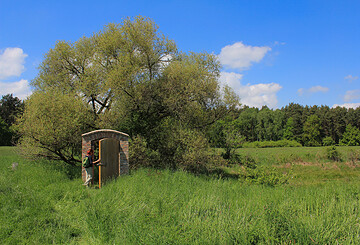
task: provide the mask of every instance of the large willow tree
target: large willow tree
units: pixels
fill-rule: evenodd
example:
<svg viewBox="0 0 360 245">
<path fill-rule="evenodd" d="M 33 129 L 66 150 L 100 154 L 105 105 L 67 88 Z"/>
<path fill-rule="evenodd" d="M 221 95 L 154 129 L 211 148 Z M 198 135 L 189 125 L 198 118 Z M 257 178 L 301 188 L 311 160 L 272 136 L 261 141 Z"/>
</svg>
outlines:
<svg viewBox="0 0 360 245">
<path fill-rule="evenodd" d="M 138 17 L 133 19 L 127 18 L 120 24 L 109 24 L 101 31 L 89 37 L 83 37 L 74 43 L 62 41 L 57 42 L 54 48 L 49 50 L 39 68 L 39 74 L 32 82 L 35 91 L 26 102 L 25 113 L 18 123 L 18 129 L 22 134 L 21 146 L 27 156 L 42 156 L 53 159 L 58 159 L 74 165 L 79 160 L 80 134 L 87 131 L 102 128 L 110 128 L 129 133 L 131 137 L 140 137 L 148 150 L 159 158 L 156 164 L 176 167 L 184 161 L 184 157 L 194 151 L 194 146 L 198 145 L 205 146 L 205 140 L 200 140 L 203 136 L 202 130 L 216 121 L 238 105 L 238 99 L 229 88 L 220 89 L 218 80 L 220 65 L 215 55 L 204 53 L 183 53 L 178 50 L 175 43 L 160 32 L 154 22 L 146 18 Z"/>
</svg>

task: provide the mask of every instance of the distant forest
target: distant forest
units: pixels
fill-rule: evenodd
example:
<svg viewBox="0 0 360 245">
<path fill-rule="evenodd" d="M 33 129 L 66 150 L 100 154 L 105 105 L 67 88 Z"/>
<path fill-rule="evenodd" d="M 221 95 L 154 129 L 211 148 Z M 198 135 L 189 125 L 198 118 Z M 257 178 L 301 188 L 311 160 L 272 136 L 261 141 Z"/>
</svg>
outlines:
<svg viewBox="0 0 360 245">
<path fill-rule="evenodd" d="M 344 145 L 360 145 L 360 108 L 353 109 L 349 109 L 342 107 L 331 108 L 327 106 L 304 106 L 295 103 L 292 103 L 280 109 L 270 109 L 264 105 L 261 109 L 245 107 L 235 112 L 224 120 L 220 120 L 214 123 L 210 128 L 208 132 L 208 137 L 213 147 L 224 147 L 226 140 L 226 132 L 230 129 L 238 135 L 242 136 L 246 142 L 263 141 L 294 140 L 305 146 L 310 146 L 333 145 L 337 144 Z"/>
<path fill-rule="evenodd" d="M 224 120 L 218 120 L 207 128 L 205 132 L 210 143 L 214 147 L 225 147 L 227 132 L 231 131 L 243 139 L 243 142 L 268 141 L 290 140 L 295 141 L 305 146 L 338 145 L 360 145 L 360 107 L 353 109 L 349 109 L 342 107 L 331 108 L 327 106 L 304 106 L 295 103 L 292 103 L 280 109 L 269 109 L 266 105 L 259 109 L 246 106 L 231 112 Z M 2 96 L 0 103 L 0 145 L 12 145 L 16 143 L 17 136 L 16 131 L 13 126 L 17 117 L 22 114 L 24 107 L 24 102 L 10 94 Z"/>
</svg>

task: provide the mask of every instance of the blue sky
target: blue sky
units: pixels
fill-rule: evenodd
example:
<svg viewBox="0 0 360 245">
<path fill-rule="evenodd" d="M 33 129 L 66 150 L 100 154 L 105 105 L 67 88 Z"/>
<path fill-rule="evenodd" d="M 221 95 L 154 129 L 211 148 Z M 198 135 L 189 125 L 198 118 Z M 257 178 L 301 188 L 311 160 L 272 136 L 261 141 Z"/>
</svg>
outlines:
<svg viewBox="0 0 360 245">
<path fill-rule="evenodd" d="M 279 0 L 215 1 L 140 1 L 136 0 L 128 1 L 75 1 L 34 1 L 0 0 L 0 95 L 11 93 L 23 99 L 32 92 L 29 83 L 37 74 L 37 68 L 47 51 L 54 46 L 57 40 L 75 41 L 84 36 L 89 36 L 111 22 L 120 23 L 124 17 L 141 15 L 151 18 L 158 24 L 160 31 L 176 42 L 180 50 L 200 52 L 204 51 L 218 55 L 223 67 L 220 81 L 233 87 L 240 97 L 243 104 L 259 107 L 266 105 L 272 108 L 280 108 L 291 102 L 299 103 L 303 105 L 343 105 L 349 107 L 360 107 L 360 1 Z"/>
</svg>

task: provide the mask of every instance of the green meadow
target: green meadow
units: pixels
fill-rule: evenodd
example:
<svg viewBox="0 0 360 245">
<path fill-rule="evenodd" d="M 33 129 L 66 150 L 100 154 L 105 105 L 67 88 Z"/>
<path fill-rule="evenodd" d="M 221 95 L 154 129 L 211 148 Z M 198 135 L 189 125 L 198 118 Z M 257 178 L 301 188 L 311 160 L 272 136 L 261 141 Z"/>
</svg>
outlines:
<svg viewBox="0 0 360 245">
<path fill-rule="evenodd" d="M 238 149 L 238 153 L 254 160 L 257 165 L 270 167 L 289 178 L 287 183 L 272 186 L 247 182 L 240 178 L 228 178 L 216 176 L 197 176 L 179 171 L 175 171 L 142 169 L 108 183 L 101 189 L 83 188 L 79 169 L 70 168 L 62 164 L 46 161 L 28 161 L 19 156 L 14 147 L 0 147 L 0 239 L 2 244 L 207 244 L 360 244 L 360 176 L 358 156 L 360 147 L 337 147 L 339 160 L 329 160 L 326 148 L 248 148 Z M 243 166 L 225 166 L 226 172 L 241 173 Z"/>
</svg>

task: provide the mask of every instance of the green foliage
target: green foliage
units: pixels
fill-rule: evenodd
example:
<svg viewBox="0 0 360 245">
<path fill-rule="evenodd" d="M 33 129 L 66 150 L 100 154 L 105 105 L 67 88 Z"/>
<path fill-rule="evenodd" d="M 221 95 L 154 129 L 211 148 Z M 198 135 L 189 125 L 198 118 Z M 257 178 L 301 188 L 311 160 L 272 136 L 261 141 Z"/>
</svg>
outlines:
<svg viewBox="0 0 360 245">
<path fill-rule="evenodd" d="M 6 94 L 8 95 L 3 95 L 1 99 L 0 100 L 0 118 L 2 118 L 7 125 L 10 126 L 14 123 L 17 117 L 22 114 L 24 107 L 24 102 L 22 101 L 17 97 L 13 97 L 13 95 L 11 94 Z"/>
<path fill-rule="evenodd" d="M 292 134 L 289 135 L 292 139 L 301 142 L 302 138 L 303 130 L 303 124 L 304 122 L 302 116 L 303 118 L 304 107 L 298 104 L 294 103 L 291 103 L 283 108 L 282 107 L 282 111 L 284 111 L 285 117 L 286 119 L 292 118 L 292 121 L 289 126 L 292 133 Z"/>
<path fill-rule="evenodd" d="M 258 139 L 257 134 L 257 130 L 256 132 L 258 109 L 256 108 L 249 108 L 245 107 L 239 114 L 237 119 L 234 120 L 234 125 L 235 127 L 240 133 L 242 135 L 245 137 L 246 141 L 254 141 Z"/>
<path fill-rule="evenodd" d="M 359 146 L 360 144 L 360 130 L 356 127 L 353 126 L 349 124 L 350 125 L 347 125 L 345 133 L 344 133 L 340 142 L 340 145 L 355 146 Z"/>
<path fill-rule="evenodd" d="M 285 128 L 283 132 L 283 138 L 287 140 L 294 140 L 294 121 L 292 117 L 288 118 L 288 119 L 286 123 Z"/>
<path fill-rule="evenodd" d="M 341 161 L 341 155 L 335 146 L 331 146 L 326 148 L 326 155 L 329 160 L 336 161 Z"/>
<path fill-rule="evenodd" d="M 245 179 L 245 182 L 252 183 L 260 184 L 270 186 L 274 186 L 283 184 L 287 184 L 290 177 L 290 175 L 284 174 L 278 171 L 277 169 L 265 166 L 259 166 L 255 168 L 250 168 L 246 167 L 245 170 L 240 177 L 242 178 L 240 179 Z"/>
<path fill-rule="evenodd" d="M 322 142 L 324 143 L 321 145 L 326 146 L 330 146 L 335 145 L 335 142 L 331 137 L 327 136 L 329 137 L 325 137 Z"/>
<path fill-rule="evenodd" d="M 282 137 L 283 132 L 282 131 L 283 128 L 284 114 L 281 110 L 270 110 L 268 107 L 264 106 L 263 107 L 258 113 L 257 118 L 256 132 L 257 134 L 257 139 L 261 141 L 266 140 L 270 141 L 271 140 L 280 140 Z"/>
<path fill-rule="evenodd" d="M 281 147 L 299 147 L 303 146 L 299 143 L 293 140 L 280 140 L 278 141 L 261 141 L 249 142 L 245 142 L 242 146 L 242 147 L 247 148 L 262 148 Z"/>
<path fill-rule="evenodd" d="M 207 139 L 200 134 L 195 131 L 190 130 L 186 129 L 187 130 L 180 130 L 180 131 L 176 140 L 178 147 L 177 147 L 174 159 L 177 165 L 177 169 L 182 169 L 189 172 L 196 173 L 207 173 L 209 167 L 217 163 L 216 162 L 217 158 L 210 152 L 208 144 Z"/>
<path fill-rule="evenodd" d="M 0 146 L 9 146 L 13 143 L 11 141 L 13 134 L 13 133 L 10 129 L 8 125 L 4 122 L 2 118 L 0 118 Z"/>
<path fill-rule="evenodd" d="M 224 159 L 229 159 L 236 158 L 238 157 L 234 156 L 236 148 L 240 148 L 244 141 L 244 137 L 238 133 L 234 127 L 229 126 L 231 127 L 227 127 L 224 131 L 225 139 L 224 146 L 225 152 L 223 155 Z"/>
<path fill-rule="evenodd" d="M 317 115 L 312 115 L 310 116 L 309 116 L 304 124 L 303 132 L 303 141 L 305 146 L 320 146 L 321 144 L 320 130 L 322 129 L 320 124 L 320 120 Z"/>
<path fill-rule="evenodd" d="M 21 136 L 19 144 L 21 150 L 24 156 L 31 158 L 45 157 L 49 159 L 57 160 L 61 160 L 73 165 L 80 161 L 81 143 L 79 136 L 85 131 L 89 129 L 89 123 L 91 123 L 91 113 L 89 109 L 77 95 L 71 94 L 60 94 L 56 91 L 50 90 L 45 92 L 41 91 L 34 92 L 26 102 L 25 107 L 25 111 L 16 128 L 19 132 Z"/>
<path fill-rule="evenodd" d="M 18 137 L 17 133 L 14 129 L 13 125 L 17 117 L 19 117 L 23 112 L 24 104 L 19 98 L 15 97 L 11 94 L 7 94 L 2 97 L 0 101 L 0 146 L 8 146 L 16 144 Z"/>
<path fill-rule="evenodd" d="M 257 164 L 255 160 L 251 155 L 247 155 L 243 156 L 242 154 L 242 156 L 238 155 L 240 159 L 239 160 L 240 165 L 241 165 L 247 168 L 251 169 L 255 169 L 257 166 Z"/>
<path fill-rule="evenodd" d="M 37 127 L 37 131 L 45 130 L 53 141 L 37 139 L 37 144 L 30 136 L 22 140 L 22 145 L 41 146 L 41 154 L 46 157 L 57 158 L 70 162 L 74 160 L 72 155 L 64 154 L 62 149 L 58 149 L 55 139 L 67 144 L 67 151 L 80 154 L 73 138 L 68 139 L 61 134 L 71 134 L 77 138 L 88 129 L 108 128 L 115 129 L 128 133 L 132 137 L 141 137 L 141 142 L 134 138 L 134 142 L 140 143 L 131 156 L 139 155 L 139 165 L 146 164 L 140 158 L 150 157 L 148 164 L 160 167 L 194 169 L 198 166 L 206 164 L 206 150 L 203 146 L 203 132 L 209 125 L 222 118 L 239 104 L 238 96 L 228 87 L 221 88 L 218 80 L 220 73 L 220 64 L 216 55 L 204 53 L 182 53 L 178 51 L 174 41 L 170 40 L 158 30 L 158 26 L 150 19 L 139 16 L 133 19 L 127 18 L 119 24 L 108 24 L 104 29 L 90 37 L 84 37 L 73 43 L 61 41 L 57 42 L 54 48 L 49 50 L 40 66 L 39 73 L 32 83 L 38 93 L 29 99 L 37 95 L 38 99 L 51 90 L 56 94 L 64 94 L 75 97 L 76 102 L 81 101 L 89 118 L 83 118 L 76 108 L 67 109 L 79 116 L 76 123 L 81 124 L 78 131 L 72 131 L 75 126 L 64 127 L 60 126 L 61 130 L 52 130 L 53 126 L 62 115 L 56 115 L 60 112 L 47 106 L 48 124 L 40 124 L 43 128 Z M 36 111 L 30 102 L 26 109 L 26 116 L 20 123 L 20 128 L 30 124 L 37 125 L 37 119 L 28 115 L 32 110 Z"/>
<path fill-rule="evenodd" d="M 222 131 L 230 125 L 234 127 L 240 134 L 244 136 L 247 142 L 264 141 L 277 141 L 281 139 L 294 140 L 301 143 L 306 146 L 322 146 L 324 138 L 331 137 L 335 143 L 334 144 L 339 144 L 346 130 L 347 125 L 352 125 L 360 129 L 360 107 L 355 109 L 348 109 L 340 107 L 330 108 L 327 106 L 302 106 L 298 104 L 291 103 L 280 109 L 272 110 L 265 106 L 260 110 L 257 108 L 250 108 L 246 106 L 231 113 L 231 117 L 228 117 L 220 122 L 216 122 L 213 127 L 209 128 L 208 133 L 211 144 L 215 147 L 224 147 L 224 135 Z M 358 144 L 356 139 L 351 140 L 351 136 L 357 135 L 356 131 L 354 134 L 347 134 L 345 138 L 344 144 Z M 333 144 L 330 141 L 325 143 Z"/>
<path fill-rule="evenodd" d="M 225 143 L 225 135 L 224 130 L 227 123 L 225 120 L 218 120 L 213 124 L 211 125 L 207 131 L 207 137 L 211 146 L 214 147 L 224 147 Z"/>
<path fill-rule="evenodd" d="M 131 163 L 130 165 L 131 169 L 137 169 L 143 167 L 155 167 L 159 161 L 159 157 L 160 157 L 159 153 L 148 148 L 146 140 L 140 136 L 135 136 L 130 140 L 129 155 L 130 160 L 131 158 Z"/>
</svg>

